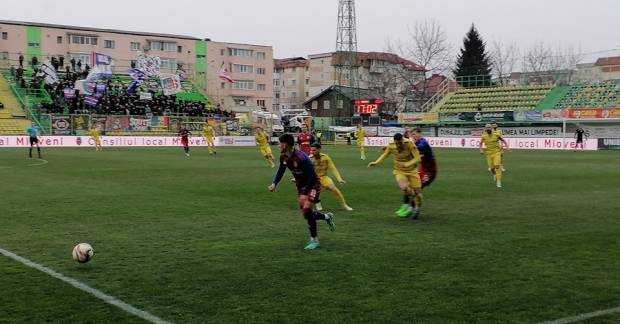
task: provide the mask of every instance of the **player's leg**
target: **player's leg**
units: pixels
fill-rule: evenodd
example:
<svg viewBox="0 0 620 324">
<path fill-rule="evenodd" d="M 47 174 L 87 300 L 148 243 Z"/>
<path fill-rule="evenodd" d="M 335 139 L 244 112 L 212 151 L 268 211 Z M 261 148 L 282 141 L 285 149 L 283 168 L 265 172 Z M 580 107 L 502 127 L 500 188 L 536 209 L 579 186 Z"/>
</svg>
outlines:
<svg viewBox="0 0 620 324">
<path fill-rule="evenodd" d="M 34 144 L 31 138 L 30 143 L 29 154 L 29 158 L 32 158 L 32 152 Z"/>
<path fill-rule="evenodd" d="M 504 164 L 504 158 L 503 160 L 504 155 L 504 151 L 502 148 L 501 153 L 501 157 L 502 163 L 500 167 L 502 172 L 506 172 L 506 170 Z"/>
<path fill-rule="evenodd" d="M 335 226 L 333 222 L 333 215 L 329 213 L 325 214 L 313 210 L 313 203 L 314 199 L 317 199 L 315 190 L 311 190 L 314 191 L 306 195 L 299 195 L 298 200 L 300 207 L 302 215 L 307 222 L 310 236 L 310 240 L 309 244 L 304 248 L 307 250 L 313 250 L 319 247 L 318 235 L 318 231 L 317 220 L 325 220 L 330 227 L 330 230 L 335 231 Z"/>
<path fill-rule="evenodd" d="M 347 204 L 344 196 L 340 190 L 336 187 L 333 181 L 330 177 L 326 176 L 322 177 L 321 176 L 321 181 L 323 188 L 325 188 L 332 192 L 340 203 L 343 208 L 348 211 L 352 211 L 353 209 L 349 206 Z M 321 204 L 319 203 L 318 202 L 317 206 Z"/>
<path fill-rule="evenodd" d="M 403 194 L 403 203 L 400 208 L 396 212 L 396 214 L 401 217 L 406 217 L 410 215 L 413 209 L 411 205 L 412 197 L 413 192 L 411 190 L 408 178 L 407 176 L 401 173 L 396 173 L 396 179 L 397 183 Z"/>
<path fill-rule="evenodd" d="M 360 154 L 361 160 L 366 160 L 365 147 L 364 145 L 360 145 L 359 148 L 360 150 Z"/>
<path fill-rule="evenodd" d="M 499 188 L 503 187 L 502 186 L 502 176 L 503 178 L 502 164 L 501 153 L 497 152 L 499 153 L 496 153 L 492 156 L 493 164 L 495 172 L 496 186 Z"/>
<path fill-rule="evenodd" d="M 36 144 L 38 156 L 39 160 L 40 159 L 42 158 L 41 149 L 40 147 L 38 138 L 37 137 Z"/>
</svg>

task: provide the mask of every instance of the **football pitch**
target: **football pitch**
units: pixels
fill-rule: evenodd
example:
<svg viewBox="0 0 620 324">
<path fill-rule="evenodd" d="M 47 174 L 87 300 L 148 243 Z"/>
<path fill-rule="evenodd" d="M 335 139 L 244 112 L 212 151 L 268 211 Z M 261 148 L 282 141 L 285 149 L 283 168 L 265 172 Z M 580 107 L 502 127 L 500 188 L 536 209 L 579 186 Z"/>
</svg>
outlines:
<svg viewBox="0 0 620 324">
<path fill-rule="evenodd" d="M 178 323 L 194 322 L 227 323 L 281 322 L 314 323 L 456 322 L 535 323 L 620 307 L 620 152 L 607 151 L 593 152 L 512 151 L 505 156 L 506 172 L 501 190 L 494 187 L 482 156 L 473 150 L 436 150 L 440 175 L 427 191 L 420 221 L 398 219 L 394 214 L 402 199 L 391 173 L 391 158 L 378 168 L 368 170 L 353 147 L 325 147 L 323 151 L 331 155 L 348 184 L 340 186 L 354 212 L 341 211 L 331 192 L 322 192 L 323 207 L 336 215 L 337 232 L 329 232 L 324 223 L 319 224 L 320 250 L 303 251 L 308 238 L 305 220 L 298 214 L 294 187 L 288 174 L 276 193 L 266 191 L 276 171 L 268 167 L 256 148 L 223 148 L 213 157 L 204 149 L 193 149 L 191 158 L 186 160 L 180 148 L 152 149 L 108 149 L 102 152 L 83 149 L 43 149 L 46 162 L 26 159 L 27 149 L 0 150 L 0 247 L 78 281 L 166 321 Z M 145 321 L 53 277 L 0 254 L 0 322 L 141 322 Z M 79 264 L 71 260 L 71 250 L 77 242 L 89 242 L 96 252 L 91 263 Z M 618 323 L 620 312 L 590 318 L 589 323 Z M 369 151 L 369 160 L 378 157 L 379 149 Z"/>
</svg>

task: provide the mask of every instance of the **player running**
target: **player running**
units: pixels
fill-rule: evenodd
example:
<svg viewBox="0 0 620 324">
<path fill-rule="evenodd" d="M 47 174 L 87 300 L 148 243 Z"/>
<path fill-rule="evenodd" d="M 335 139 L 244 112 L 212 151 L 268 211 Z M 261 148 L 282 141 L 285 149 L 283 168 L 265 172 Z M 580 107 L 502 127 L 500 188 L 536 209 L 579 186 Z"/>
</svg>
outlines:
<svg viewBox="0 0 620 324">
<path fill-rule="evenodd" d="M 314 205 L 319 199 L 321 188 L 321 184 L 310 158 L 304 153 L 294 148 L 294 137 L 289 134 L 285 134 L 279 137 L 279 147 L 281 151 L 279 167 L 272 184 L 267 189 L 273 193 L 282 179 L 287 167 L 296 179 L 295 183 L 297 187 L 298 197 L 298 201 L 301 213 L 307 221 L 310 234 L 310 241 L 304 250 L 313 250 L 319 247 L 317 223 L 317 220 L 325 220 L 331 231 L 335 231 L 334 215 L 330 213 L 322 213 L 318 211 L 314 211 Z"/>
<path fill-rule="evenodd" d="M 496 122 L 492 122 L 491 125 L 494 133 L 495 133 L 501 137 L 503 137 L 503 132 L 498 128 L 498 124 Z M 506 172 L 506 170 L 504 167 L 504 158 L 503 160 L 504 155 L 504 151 L 503 147 L 501 147 L 501 151 L 502 163 L 501 168 L 502 172 Z"/>
<path fill-rule="evenodd" d="M 430 145 L 426 139 L 422 135 L 422 131 L 419 129 L 415 129 L 411 134 L 411 138 L 414 142 L 421 156 L 421 162 L 419 168 L 419 172 L 420 178 L 422 182 L 422 188 L 428 187 L 435 179 L 438 171 L 436 162 L 433 151 Z"/>
<path fill-rule="evenodd" d="M 504 145 L 505 149 L 509 150 L 508 144 L 501 136 L 494 132 L 490 124 L 486 124 L 484 133 L 482 135 L 479 147 L 480 153 L 486 155 L 487 164 L 493 175 L 494 180 L 496 183 L 497 188 L 502 188 L 502 176 L 503 174 L 501 166 L 502 162 L 501 163 L 502 158 L 501 154 L 502 150 L 500 142 Z M 485 147 L 483 151 L 483 143 Z"/>
<path fill-rule="evenodd" d="M 304 124 L 302 132 L 298 135 L 298 139 L 299 149 L 308 155 L 308 156 L 311 155 L 311 146 L 314 142 L 314 137 L 310 131 L 308 130 L 308 126 Z"/>
<path fill-rule="evenodd" d="M 38 158 L 40 159 L 42 158 L 41 151 L 39 143 L 39 138 L 40 130 L 38 126 L 33 123 L 27 128 L 27 133 L 29 136 L 30 147 L 29 152 L 29 158 L 32 158 L 32 150 L 34 145 L 36 145 L 38 154 Z"/>
<path fill-rule="evenodd" d="M 258 145 L 260 151 L 268 163 L 271 168 L 275 168 L 275 159 L 273 155 L 272 150 L 269 143 L 269 136 L 260 126 L 256 126 L 255 135 L 255 139 Z"/>
<path fill-rule="evenodd" d="M 93 125 L 88 134 L 93 140 L 95 145 L 96 151 L 100 151 L 102 150 L 102 146 L 100 136 L 101 138 L 101 133 L 99 130 L 96 125 Z"/>
<path fill-rule="evenodd" d="M 189 139 L 189 135 L 191 135 L 191 133 L 186 127 L 179 124 L 180 129 L 178 133 L 178 134 L 181 138 L 181 143 L 185 153 L 185 156 L 189 158 L 190 156 Z"/>
<path fill-rule="evenodd" d="M 208 148 L 209 154 L 217 154 L 214 143 L 215 137 L 215 131 L 213 127 L 207 122 L 205 122 L 204 125 L 203 130 L 203 134 Z"/>
<path fill-rule="evenodd" d="M 322 189 L 326 189 L 332 192 L 340 202 L 343 208 L 348 211 L 354 211 L 351 207 L 347 205 L 346 201 L 342 193 L 335 185 L 332 179 L 327 175 L 328 171 L 332 173 L 340 184 L 345 184 L 346 182 L 341 176 L 330 156 L 321 152 L 322 144 L 316 143 L 312 145 L 312 153 L 311 157 L 314 164 L 317 175 L 319 177 Z M 315 203 L 316 209 L 320 211 L 322 210 L 322 205 L 319 201 Z"/>
<path fill-rule="evenodd" d="M 369 168 L 377 165 L 384 161 L 390 154 L 394 154 L 394 169 L 393 173 L 399 186 L 403 193 L 403 205 L 395 212 L 399 217 L 406 218 L 413 214 L 413 219 L 418 219 L 420 214 L 420 209 L 422 205 L 422 186 L 418 169 L 421 159 L 420 154 L 414 143 L 399 133 L 394 135 L 394 142 L 390 143 L 384 150 L 384 153 L 374 162 L 368 163 Z"/>
<path fill-rule="evenodd" d="M 366 134 L 365 129 L 361 126 L 363 125 L 359 124 L 357 129 L 355 135 L 357 139 L 357 145 L 359 149 L 360 153 L 360 156 L 361 160 L 366 160 L 365 149 L 365 138 Z"/>
</svg>

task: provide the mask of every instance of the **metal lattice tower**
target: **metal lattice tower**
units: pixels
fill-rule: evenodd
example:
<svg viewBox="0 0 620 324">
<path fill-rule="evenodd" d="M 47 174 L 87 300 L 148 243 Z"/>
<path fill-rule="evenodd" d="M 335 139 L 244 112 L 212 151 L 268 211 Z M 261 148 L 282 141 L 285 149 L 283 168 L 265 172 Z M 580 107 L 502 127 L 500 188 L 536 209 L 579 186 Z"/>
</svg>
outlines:
<svg viewBox="0 0 620 324">
<path fill-rule="evenodd" d="M 338 85 L 351 87 L 356 90 L 359 86 L 358 81 L 357 69 L 358 65 L 357 60 L 357 40 L 356 19 L 355 0 L 339 0 L 338 9 L 338 21 L 337 32 L 336 51 L 333 59 L 336 75 L 336 84 Z"/>
</svg>

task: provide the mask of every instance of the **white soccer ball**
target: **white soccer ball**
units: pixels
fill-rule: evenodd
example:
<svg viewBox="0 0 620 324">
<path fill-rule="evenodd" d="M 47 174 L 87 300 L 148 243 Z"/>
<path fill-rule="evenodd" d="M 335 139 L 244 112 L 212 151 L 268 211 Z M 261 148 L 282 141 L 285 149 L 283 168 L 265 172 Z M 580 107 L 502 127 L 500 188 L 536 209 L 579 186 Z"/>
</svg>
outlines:
<svg viewBox="0 0 620 324">
<path fill-rule="evenodd" d="M 76 245 L 73 249 L 72 254 L 74 260 L 80 263 L 85 263 L 89 262 L 92 258 L 94 254 L 94 251 L 91 245 L 87 243 L 81 243 Z"/>
</svg>

